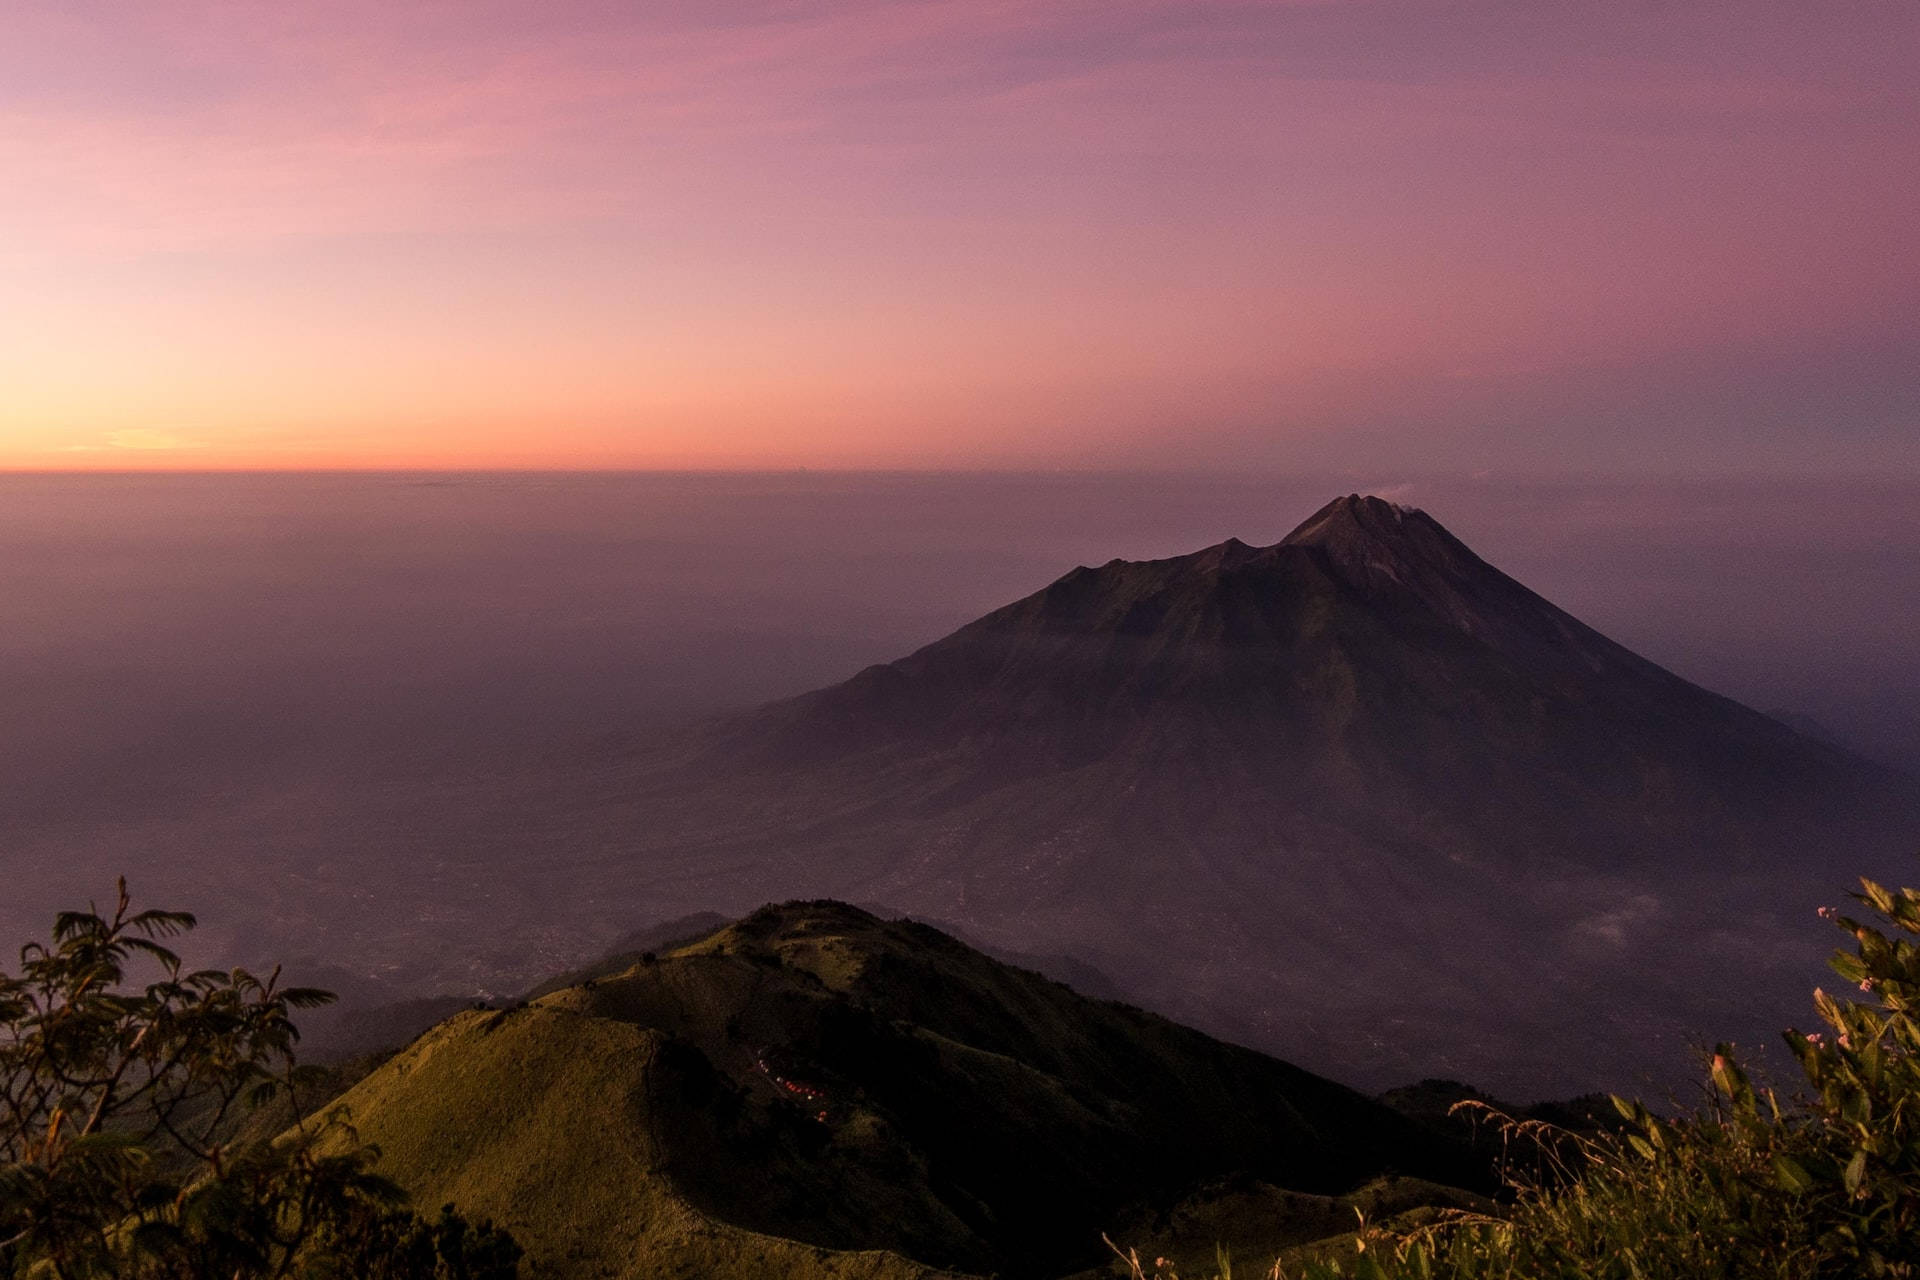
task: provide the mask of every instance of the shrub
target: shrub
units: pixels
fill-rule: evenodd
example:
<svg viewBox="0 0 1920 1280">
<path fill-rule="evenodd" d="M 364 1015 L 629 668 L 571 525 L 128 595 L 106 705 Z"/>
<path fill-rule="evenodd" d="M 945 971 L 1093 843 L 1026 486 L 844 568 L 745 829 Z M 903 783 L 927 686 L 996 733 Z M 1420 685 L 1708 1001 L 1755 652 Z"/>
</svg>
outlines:
<svg viewBox="0 0 1920 1280">
<path fill-rule="evenodd" d="M 1854 946 L 1833 956 L 1832 967 L 1867 998 L 1842 1000 L 1816 989 L 1813 1002 L 1825 1031 L 1784 1033 L 1811 1091 L 1790 1100 L 1754 1086 L 1727 1046 L 1719 1046 L 1709 1066 L 1714 1102 L 1703 1112 L 1667 1121 L 1641 1105 L 1615 1099 L 1627 1126 L 1619 1136 L 1572 1139 L 1571 1182 L 1530 1181 L 1514 1187 L 1515 1203 L 1504 1221 L 1459 1216 L 1409 1236 L 1362 1232 L 1355 1260 L 1311 1262 L 1292 1274 L 1303 1280 L 1642 1280 L 1766 1277 L 1790 1280 L 1920 1277 L 1920 946 L 1920 890 L 1891 891 L 1865 880 L 1856 898 L 1879 918 L 1879 927 L 1830 910 L 1821 912 L 1849 934 Z"/>
<path fill-rule="evenodd" d="M 397 1280 L 503 1280 L 517 1271 L 518 1249 L 489 1226 L 472 1233 L 454 1214 L 425 1229 L 436 1247 L 422 1252 L 400 1189 L 371 1171 L 378 1152 L 356 1141 L 342 1116 L 302 1121 L 297 1092 L 310 1077 L 295 1065 L 293 1011 L 327 1003 L 329 992 L 279 985 L 278 971 L 261 978 L 243 969 L 188 971 L 162 940 L 188 932 L 196 920 L 182 911 L 133 911 L 123 880 L 112 912 L 61 912 L 50 940 L 22 947 L 17 975 L 0 971 L 0 1276 L 132 1280 L 354 1275 Z M 128 971 L 137 963 L 151 970 L 153 981 L 132 986 Z"/>
</svg>

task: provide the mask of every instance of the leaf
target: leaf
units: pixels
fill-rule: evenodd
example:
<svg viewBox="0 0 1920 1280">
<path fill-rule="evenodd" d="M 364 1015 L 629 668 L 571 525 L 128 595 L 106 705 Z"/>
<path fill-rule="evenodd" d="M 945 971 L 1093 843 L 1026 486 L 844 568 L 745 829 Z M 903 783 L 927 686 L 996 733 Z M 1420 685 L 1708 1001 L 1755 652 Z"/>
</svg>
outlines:
<svg viewBox="0 0 1920 1280">
<path fill-rule="evenodd" d="M 124 938 L 124 946 L 131 950 L 138 951 L 148 955 L 162 965 L 170 969 L 178 968 L 179 960 L 177 954 L 162 945 L 144 938 Z"/>
<path fill-rule="evenodd" d="M 1714 1083 L 1737 1107 L 1751 1109 L 1754 1097 L 1752 1088 L 1744 1072 L 1734 1060 L 1732 1046 L 1724 1043 L 1716 1046 L 1711 1062 L 1710 1073 Z"/>
<path fill-rule="evenodd" d="M 338 996 L 333 992 L 316 988 L 293 987 L 283 990 L 280 994 L 289 1006 L 302 1009 L 319 1007 L 337 1002 Z"/>
<path fill-rule="evenodd" d="M 1374 1255 L 1370 1253 L 1363 1253 L 1356 1258 L 1355 1273 L 1355 1280 L 1390 1280 L 1388 1274 Z"/>
<path fill-rule="evenodd" d="M 197 918 L 191 913 L 179 911 L 149 910 L 134 916 L 128 923 L 150 937 L 177 936 L 196 928 Z"/>
<path fill-rule="evenodd" d="M 1858 1194 L 1865 1176 L 1868 1152 L 1863 1148 L 1856 1151 L 1843 1172 L 1843 1182 L 1850 1195 Z"/>
<path fill-rule="evenodd" d="M 1813 1189 L 1815 1181 L 1811 1174 L 1793 1157 L 1783 1154 L 1778 1154 L 1773 1157 L 1772 1164 L 1779 1184 L 1786 1190 L 1796 1195 L 1804 1194 Z"/>
<path fill-rule="evenodd" d="M 1833 954 L 1829 960 L 1829 965 L 1835 972 L 1848 981 L 1856 984 L 1868 976 L 1867 966 L 1858 956 L 1851 952 L 1841 951 Z"/>
<path fill-rule="evenodd" d="M 1872 906 L 1884 915 L 1892 915 L 1894 910 L 1894 900 L 1892 894 L 1885 888 L 1873 880 L 1863 877 L 1861 880 L 1862 892 L 1856 897 Z"/>
</svg>

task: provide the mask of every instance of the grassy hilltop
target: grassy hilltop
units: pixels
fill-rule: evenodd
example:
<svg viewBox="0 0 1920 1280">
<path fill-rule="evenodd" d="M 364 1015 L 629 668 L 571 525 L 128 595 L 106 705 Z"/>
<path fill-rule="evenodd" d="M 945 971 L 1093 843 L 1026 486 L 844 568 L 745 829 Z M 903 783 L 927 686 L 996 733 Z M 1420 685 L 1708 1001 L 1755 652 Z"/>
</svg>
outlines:
<svg viewBox="0 0 1920 1280">
<path fill-rule="evenodd" d="M 1123 1005 L 1089 1000 L 1039 975 L 999 963 L 922 924 L 883 921 L 838 903 L 771 906 L 690 944 L 511 1009 L 464 1011 L 423 1036 L 340 1098 L 361 1136 L 383 1150 L 381 1169 L 425 1204 L 450 1203 L 503 1224 L 527 1249 L 530 1276 L 915 1277 L 954 1273 L 1055 1276 L 1101 1263 L 1103 1230 L 1218 1219 L 1210 1198 L 1293 1193 L 1297 1221 L 1260 1227 L 1301 1238 L 1340 1231 L 1353 1217 L 1340 1196 L 1385 1172 L 1445 1182 L 1474 1179 L 1472 1159 L 1445 1139 L 1340 1085 Z M 1230 1174 L 1239 1183 L 1193 1193 Z"/>
</svg>

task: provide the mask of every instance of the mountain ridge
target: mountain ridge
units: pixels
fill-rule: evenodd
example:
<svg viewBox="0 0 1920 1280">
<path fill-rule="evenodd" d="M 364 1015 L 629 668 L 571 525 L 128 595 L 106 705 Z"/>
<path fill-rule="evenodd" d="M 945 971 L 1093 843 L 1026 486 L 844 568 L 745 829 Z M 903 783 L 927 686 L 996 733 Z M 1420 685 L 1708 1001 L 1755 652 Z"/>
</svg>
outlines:
<svg viewBox="0 0 1920 1280">
<path fill-rule="evenodd" d="M 380 1168 L 425 1204 L 450 1199 L 509 1228 L 528 1250 L 530 1276 L 925 1277 L 955 1272 L 1047 1277 L 1100 1262 L 1102 1229 L 1191 1200 L 1199 1187 L 1233 1177 L 1299 1194 L 1298 1240 L 1333 1234 L 1351 1215 L 1337 1199 L 1387 1170 L 1460 1184 L 1485 1181 L 1489 1169 L 1465 1147 L 1343 1086 L 1125 1005 L 1090 999 L 1032 972 L 1005 965 L 922 923 L 880 918 L 838 901 L 769 904 L 694 941 L 508 1009 L 463 1011 L 424 1034 L 338 1098 L 359 1134 L 383 1150 Z M 1426 1196 L 1412 1177 L 1399 1198 Z"/>
</svg>

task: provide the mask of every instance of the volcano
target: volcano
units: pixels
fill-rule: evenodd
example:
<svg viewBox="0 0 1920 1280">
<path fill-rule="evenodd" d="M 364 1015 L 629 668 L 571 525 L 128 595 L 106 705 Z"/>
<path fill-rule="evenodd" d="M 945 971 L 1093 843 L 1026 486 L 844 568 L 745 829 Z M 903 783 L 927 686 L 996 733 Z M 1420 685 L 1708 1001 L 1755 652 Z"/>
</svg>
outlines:
<svg viewBox="0 0 1920 1280">
<path fill-rule="evenodd" d="M 1420 1074 L 1456 1074 L 1520 1096 L 1640 1083 L 1683 1065 L 1688 1041 L 1760 1037 L 1795 1016 L 1825 942 L 1810 914 L 1863 873 L 1896 867 L 1920 830 L 1911 782 L 1676 676 L 1596 632 L 1484 561 L 1427 514 L 1371 496 L 1337 498 L 1271 547 L 1229 541 L 1174 559 L 1086 566 L 900 660 L 864 670 L 844 683 L 710 725 L 669 749 L 635 753 L 605 767 L 603 809 L 618 831 L 568 861 L 583 879 L 681 908 L 741 909 L 770 897 L 835 895 L 942 921 L 988 946 L 1069 956 L 1100 969 L 1142 1004 L 1338 1076 L 1382 1085 Z"/>
</svg>

